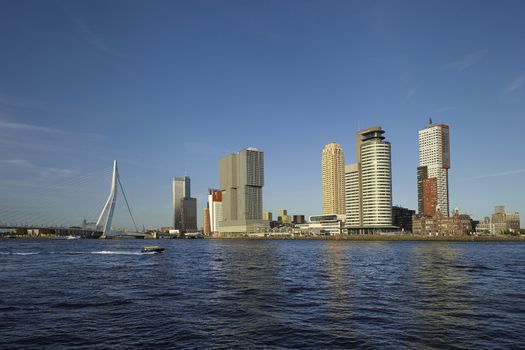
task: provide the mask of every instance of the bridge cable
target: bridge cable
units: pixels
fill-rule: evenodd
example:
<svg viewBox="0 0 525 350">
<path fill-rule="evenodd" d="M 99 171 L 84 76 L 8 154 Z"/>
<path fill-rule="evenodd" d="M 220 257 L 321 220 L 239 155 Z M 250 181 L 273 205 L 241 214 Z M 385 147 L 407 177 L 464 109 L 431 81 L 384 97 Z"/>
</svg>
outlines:
<svg viewBox="0 0 525 350">
<path fill-rule="evenodd" d="M 123 186 L 121 182 L 119 174 L 117 174 L 117 179 L 124 197 L 127 208 L 132 220 L 135 227 L 136 232 L 139 232 L 130 208 Z"/>
</svg>

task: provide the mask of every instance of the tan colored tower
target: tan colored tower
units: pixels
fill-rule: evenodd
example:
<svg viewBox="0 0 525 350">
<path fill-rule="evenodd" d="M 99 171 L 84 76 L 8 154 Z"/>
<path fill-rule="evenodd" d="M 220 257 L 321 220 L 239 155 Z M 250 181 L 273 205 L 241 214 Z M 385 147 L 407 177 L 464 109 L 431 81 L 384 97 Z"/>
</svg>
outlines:
<svg viewBox="0 0 525 350">
<path fill-rule="evenodd" d="M 330 143 L 323 148 L 322 159 L 322 188 L 323 214 L 345 214 L 345 171 L 344 154 L 340 145 L 335 143 Z"/>
<path fill-rule="evenodd" d="M 210 215 L 210 211 L 208 207 L 206 207 L 205 209 L 204 207 L 203 218 L 203 233 L 206 235 L 210 235 L 211 233 Z"/>
</svg>

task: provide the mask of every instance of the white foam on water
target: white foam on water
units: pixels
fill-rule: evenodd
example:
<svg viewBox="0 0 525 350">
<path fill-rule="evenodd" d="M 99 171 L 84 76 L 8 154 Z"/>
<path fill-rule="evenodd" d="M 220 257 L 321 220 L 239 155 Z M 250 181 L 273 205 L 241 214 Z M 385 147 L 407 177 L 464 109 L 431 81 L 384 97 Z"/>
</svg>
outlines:
<svg viewBox="0 0 525 350">
<path fill-rule="evenodd" d="M 32 255 L 39 254 L 39 252 L 0 252 L 1 255 Z"/>
<path fill-rule="evenodd" d="M 91 251 L 93 252 L 89 252 L 89 254 L 95 254 L 114 255 L 139 255 L 143 254 L 141 252 L 129 251 Z"/>
</svg>

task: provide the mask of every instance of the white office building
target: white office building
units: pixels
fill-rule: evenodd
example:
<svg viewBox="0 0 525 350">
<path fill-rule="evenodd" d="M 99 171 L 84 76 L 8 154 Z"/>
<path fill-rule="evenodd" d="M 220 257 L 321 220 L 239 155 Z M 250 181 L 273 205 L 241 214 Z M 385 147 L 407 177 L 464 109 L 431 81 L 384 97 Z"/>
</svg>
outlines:
<svg viewBox="0 0 525 350">
<path fill-rule="evenodd" d="M 328 215 L 317 215 L 309 217 L 309 222 L 304 224 L 299 224 L 295 226 L 300 229 L 301 233 L 306 235 L 323 236 L 331 236 L 340 235 L 344 227 L 345 219 L 345 215 L 337 214 L 332 214 Z"/>
<path fill-rule="evenodd" d="M 211 233 L 215 233 L 219 231 L 219 222 L 223 220 L 222 197 L 222 192 L 218 190 L 214 189 L 209 189 L 208 202 L 209 213 L 210 219 L 210 229 Z"/>
<path fill-rule="evenodd" d="M 350 233 L 373 233 L 392 230 L 392 191 L 391 168 L 391 147 L 389 142 L 385 141 L 384 132 L 380 127 L 373 127 L 365 130 L 358 131 L 356 135 L 356 153 L 357 163 L 345 166 L 345 191 L 346 225 Z"/>
</svg>

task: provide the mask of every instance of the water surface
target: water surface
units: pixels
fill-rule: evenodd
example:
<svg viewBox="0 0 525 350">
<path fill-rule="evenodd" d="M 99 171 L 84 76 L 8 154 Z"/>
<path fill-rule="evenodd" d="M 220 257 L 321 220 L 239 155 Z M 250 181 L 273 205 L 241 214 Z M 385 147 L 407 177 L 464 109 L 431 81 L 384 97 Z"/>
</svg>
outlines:
<svg viewBox="0 0 525 350">
<path fill-rule="evenodd" d="M 14 240 L 0 240 L 0 348 L 98 349 L 151 348 L 200 348 L 204 349 L 369 348 L 464 349 L 522 348 L 525 343 L 523 328 L 525 321 L 525 244 L 521 242 L 464 243 L 460 242 L 370 242 L 322 241 L 118 240 Z M 141 245 L 161 243 L 168 251 L 160 255 L 140 254 Z"/>
</svg>

